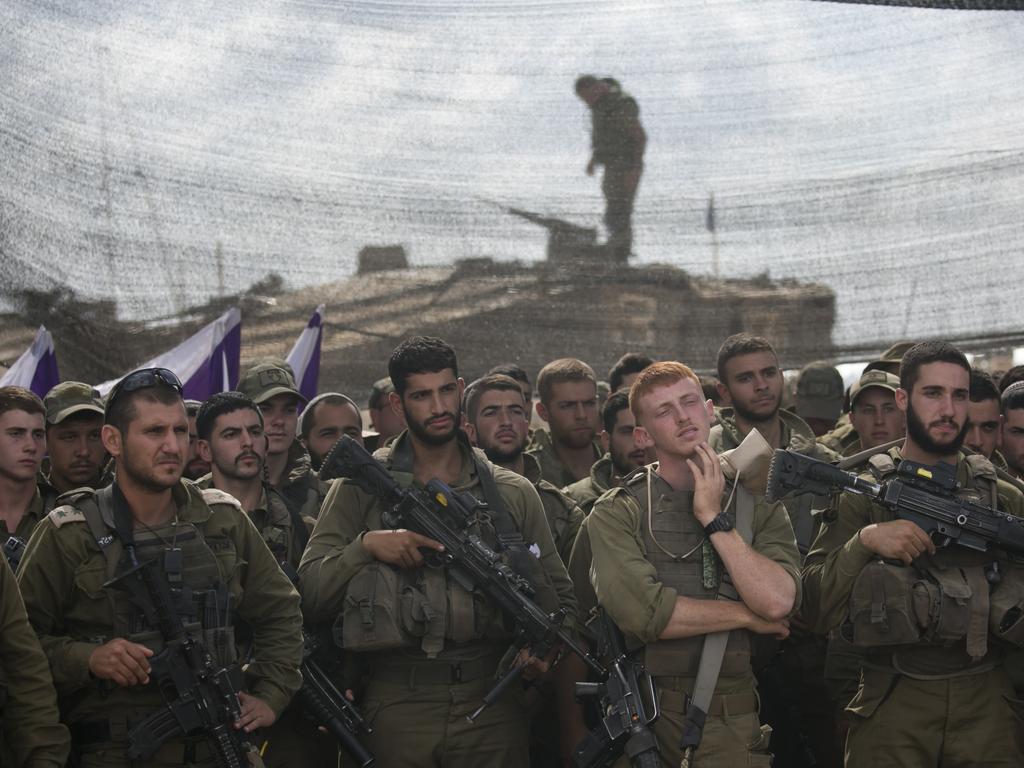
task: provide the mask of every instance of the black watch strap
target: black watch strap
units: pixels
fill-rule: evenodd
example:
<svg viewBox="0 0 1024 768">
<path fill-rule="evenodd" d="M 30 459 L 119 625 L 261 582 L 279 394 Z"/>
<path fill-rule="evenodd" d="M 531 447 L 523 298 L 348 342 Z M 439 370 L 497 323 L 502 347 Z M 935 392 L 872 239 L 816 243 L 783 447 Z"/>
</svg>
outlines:
<svg viewBox="0 0 1024 768">
<path fill-rule="evenodd" d="M 732 530 L 736 527 L 733 522 L 725 512 L 722 512 L 711 521 L 708 525 L 704 527 L 704 533 L 708 536 L 718 532 L 727 532 Z"/>
</svg>

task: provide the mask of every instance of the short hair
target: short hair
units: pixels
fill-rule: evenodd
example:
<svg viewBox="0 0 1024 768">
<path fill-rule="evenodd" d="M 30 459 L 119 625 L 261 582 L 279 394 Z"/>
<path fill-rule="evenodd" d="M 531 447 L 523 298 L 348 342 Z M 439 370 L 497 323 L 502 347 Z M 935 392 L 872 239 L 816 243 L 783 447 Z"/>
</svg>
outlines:
<svg viewBox="0 0 1024 768">
<path fill-rule="evenodd" d="M 120 391 L 112 404 L 108 393 L 107 408 L 104 422 L 116 428 L 123 434 L 132 422 L 138 417 L 138 409 L 136 405 L 139 400 L 155 404 L 170 405 L 184 402 L 180 391 L 158 380 L 153 386 L 146 387 L 128 392 Z"/>
<path fill-rule="evenodd" d="M 620 389 L 610 394 L 606 400 L 602 409 L 602 422 L 605 432 L 610 434 L 614 430 L 618 415 L 621 411 L 629 409 L 629 391 Z"/>
<path fill-rule="evenodd" d="M 1000 392 L 992 376 L 986 372 L 972 366 L 970 374 L 969 397 L 971 401 L 976 403 L 991 400 L 1000 400 Z"/>
<path fill-rule="evenodd" d="M 316 421 L 315 414 L 320 405 L 324 404 L 331 405 L 349 405 L 355 410 L 359 423 L 360 429 L 362 429 L 362 414 L 360 408 L 353 399 L 341 393 L 330 392 L 319 395 L 309 402 L 299 417 L 299 436 L 303 439 L 307 439 L 312 431 Z"/>
<path fill-rule="evenodd" d="M 1013 384 L 1024 380 L 1024 365 L 1018 365 L 1012 367 L 1001 376 L 998 384 L 1000 392 L 1004 391 Z"/>
<path fill-rule="evenodd" d="M 608 380 L 611 391 L 615 392 L 621 388 L 623 380 L 627 375 L 640 372 L 655 361 L 644 353 L 628 352 L 621 356 L 609 371 Z"/>
<path fill-rule="evenodd" d="M 1009 410 L 1015 410 L 1024 409 L 1024 381 L 1014 382 L 1002 392 L 1000 402 L 1001 412 L 1004 416 Z"/>
<path fill-rule="evenodd" d="M 410 375 L 424 373 L 436 373 L 450 368 L 457 378 L 458 374 L 456 353 L 452 346 L 440 338 L 423 336 L 414 336 L 403 342 L 393 351 L 388 364 L 388 371 L 396 392 L 400 396 L 404 395 L 407 385 L 407 380 Z"/>
<path fill-rule="evenodd" d="M 14 385 L 0 387 L 0 414 L 15 410 L 21 410 L 33 415 L 38 414 L 42 415 L 45 421 L 46 410 L 41 398 L 29 389 Z"/>
<path fill-rule="evenodd" d="M 532 383 L 526 371 L 520 366 L 514 363 L 502 363 L 491 368 L 486 375 L 500 374 L 511 378 L 516 381 L 523 383 L 532 388 Z"/>
<path fill-rule="evenodd" d="M 596 391 L 597 381 L 596 376 L 592 368 L 583 361 L 573 358 L 560 358 L 548 363 L 540 370 L 537 380 L 537 389 L 541 403 L 548 404 L 555 384 L 566 382 L 583 382 L 588 381 L 594 384 Z"/>
<path fill-rule="evenodd" d="M 183 402 L 185 403 L 186 413 L 188 417 L 193 418 L 197 416 L 199 410 L 202 405 L 202 401 L 187 399 Z"/>
<path fill-rule="evenodd" d="M 389 376 L 376 381 L 373 385 L 368 401 L 368 410 L 378 410 L 384 407 L 388 401 L 388 395 L 394 391 L 394 386 Z"/>
<path fill-rule="evenodd" d="M 480 399 L 483 394 L 490 391 L 514 391 L 522 395 L 522 389 L 515 379 L 509 376 L 501 374 L 489 374 L 471 383 L 467 388 L 465 398 L 465 413 L 470 423 L 475 423 Z M 524 398 L 524 409 L 526 404 Z"/>
<path fill-rule="evenodd" d="M 251 398 L 239 391 L 229 391 L 214 394 L 200 406 L 196 419 L 196 432 L 199 439 L 209 441 L 213 431 L 216 420 L 219 416 L 246 409 L 250 409 L 256 412 L 261 426 L 263 425 L 263 416 L 257 404 Z"/>
<path fill-rule="evenodd" d="M 598 79 L 593 74 L 583 74 L 578 77 L 575 82 L 574 87 L 576 93 L 581 94 L 586 89 L 598 83 Z"/>
<path fill-rule="evenodd" d="M 699 379 L 705 398 L 709 400 L 716 406 L 720 406 L 722 402 L 722 397 L 718 387 L 720 382 L 717 378 L 710 376 L 700 376 Z"/>
<path fill-rule="evenodd" d="M 744 332 L 732 335 L 725 339 L 718 352 L 717 361 L 717 372 L 720 380 L 726 383 L 725 366 L 728 361 L 738 356 L 760 352 L 769 352 L 777 358 L 777 354 L 772 346 L 765 338 Z"/>
<path fill-rule="evenodd" d="M 904 353 L 900 366 L 900 387 L 907 392 L 911 392 L 919 376 L 919 369 L 924 365 L 937 362 L 944 362 L 954 364 L 962 368 L 970 375 L 971 366 L 963 353 L 951 344 L 941 341 L 927 341 L 916 344 Z"/>
<path fill-rule="evenodd" d="M 692 369 L 682 363 L 674 361 L 662 361 L 655 363 L 641 371 L 629 390 L 629 406 L 635 417 L 639 418 L 638 405 L 641 398 L 657 388 L 670 385 L 684 379 L 689 379 L 695 382 L 698 388 L 702 389 L 700 379 Z"/>
</svg>

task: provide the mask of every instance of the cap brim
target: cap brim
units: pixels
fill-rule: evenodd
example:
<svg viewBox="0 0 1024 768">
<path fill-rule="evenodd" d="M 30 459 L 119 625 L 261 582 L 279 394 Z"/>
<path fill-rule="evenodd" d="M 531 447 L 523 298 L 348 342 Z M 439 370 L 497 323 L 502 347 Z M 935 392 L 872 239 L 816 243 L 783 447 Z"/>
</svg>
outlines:
<svg viewBox="0 0 1024 768">
<path fill-rule="evenodd" d="M 57 412 L 52 419 L 47 418 L 47 424 L 59 424 L 73 414 L 87 411 L 95 413 L 102 417 L 105 415 L 105 410 L 97 405 L 86 403 L 80 403 L 63 409 Z"/>
<path fill-rule="evenodd" d="M 279 386 L 273 387 L 260 394 L 258 397 L 254 397 L 253 401 L 259 404 L 263 403 L 276 396 L 283 394 L 291 395 L 297 398 L 305 405 L 308 401 L 301 393 L 288 387 Z"/>
<path fill-rule="evenodd" d="M 867 390 L 874 388 L 883 389 L 894 394 L 897 390 L 897 388 L 891 385 L 879 382 L 875 383 L 870 383 L 863 386 L 855 393 L 851 393 L 851 406 L 861 394 Z"/>
</svg>

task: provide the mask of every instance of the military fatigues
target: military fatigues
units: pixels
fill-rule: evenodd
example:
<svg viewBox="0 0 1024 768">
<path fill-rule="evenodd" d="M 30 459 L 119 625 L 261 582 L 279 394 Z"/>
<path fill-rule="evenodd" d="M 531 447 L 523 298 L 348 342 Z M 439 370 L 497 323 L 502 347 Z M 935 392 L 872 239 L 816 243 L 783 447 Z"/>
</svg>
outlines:
<svg viewBox="0 0 1024 768">
<path fill-rule="evenodd" d="M 365 531 L 382 529 L 383 503 L 344 479 L 334 484 L 300 566 L 301 587 L 307 619 L 332 621 L 344 616 L 344 646 L 357 651 L 367 668 L 368 682 L 361 709 L 375 732 L 364 741 L 380 765 L 398 768 L 418 766 L 490 766 L 520 768 L 528 764 L 528 732 L 523 689 L 516 684 L 472 724 L 465 721 L 494 683 L 495 672 L 511 641 L 506 619 L 487 601 L 469 594 L 450 577 L 448 568 L 399 569 L 373 559 L 361 546 Z M 568 610 L 571 622 L 576 615 L 572 587 L 557 554 L 535 489 L 525 478 L 490 464 L 481 453 L 460 442 L 463 459 L 461 475 L 452 486 L 481 498 L 495 493 L 528 547 L 539 554 L 538 603 L 549 610 L 560 605 Z M 377 452 L 401 485 L 412 485 L 412 450 L 405 432 L 391 446 Z M 486 541 L 494 539 L 494 532 L 484 519 L 469 526 Z"/>
<path fill-rule="evenodd" d="M 28 614 L 50 663 L 64 719 L 69 725 L 80 768 L 130 765 L 125 755 L 128 729 L 162 706 L 162 697 L 153 684 L 124 688 L 91 677 L 88 659 L 98 646 L 120 636 L 159 650 L 162 642 L 159 632 L 151 630 L 122 590 L 104 586 L 110 578 L 125 571 L 128 563 L 113 526 L 113 506 L 109 489 L 97 492 L 80 490 L 69 493 L 34 533 L 18 577 Z M 177 520 L 153 529 L 138 528 L 134 534 L 140 562 L 167 555 L 173 549 L 180 550 L 180 572 L 166 564 L 169 579 L 193 599 L 178 598 L 182 618 L 191 632 L 198 632 L 221 664 L 231 664 L 237 655 L 228 605 L 251 632 L 256 660 L 246 668 L 246 689 L 280 714 L 300 683 L 301 635 L 298 596 L 234 498 L 215 490 L 202 492 L 184 480 L 172 489 Z M 131 762 L 132 767 L 212 763 L 213 757 L 207 738 L 169 739 L 150 760 Z"/>
<path fill-rule="evenodd" d="M 547 430 L 539 429 L 534 432 L 532 444 L 527 448 L 526 453 L 534 458 L 539 465 L 542 478 L 559 489 L 576 482 L 576 479 L 558 457 L 550 434 Z M 595 463 L 600 457 L 601 453 L 595 442 L 593 447 Z"/>
<path fill-rule="evenodd" d="M 38 640 L 27 620 L 23 603 L 14 576 L 5 562 L 0 562 L 0 667 L 4 679 L 0 686 L 0 712 L 2 716 L 2 735 L 0 739 L 0 765 L 23 766 L 30 768 L 62 768 L 67 760 L 70 742 L 66 727 L 60 724 L 56 697 L 49 667 Z"/>
<path fill-rule="evenodd" d="M 865 649 L 859 689 L 847 708 L 852 720 L 846 747 L 847 766 L 1018 766 L 1023 764 L 1021 721 L 1024 705 L 1016 700 L 1002 661 L 1006 647 L 988 631 L 992 601 L 1006 585 L 1016 583 L 1012 567 L 997 553 L 979 553 L 956 546 L 941 549 L 934 557 L 922 556 L 910 567 L 883 562 L 860 542 L 859 533 L 864 526 L 896 519 L 890 511 L 862 497 L 844 493 L 823 527 L 804 567 L 805 619 L 823 632 L 850 618 L 841 631 Z M 1024 497 L 978 461 L 960 457 L 956 469 L 963 496 L 990 506 L 997 500 L 999 510 L 1020 516 L 1024 510 Z M 875 482 L 892 476 L 901 457 L 898 447 L 870 459 L 872 472 L 865 476 Z M 1004 582 L 993 589 L 988 582 L 997 561 Z M 910 605 L 910 595 L 921 610 L 907 610 L 899 604 L 902 594 Z"/>
<path fill-rule="evenodd" d="M 283 481 L 278 489 L 289 509 L 303 517 L 314 520 L 318 518 L 320 510 L 330 488 L 330 483 L 321 480 L 312 468 L 310 457 L 300 442 L 296 440 L 290 449 Z"/>
<path fill-rule="evenodd" d="M 657 682 L 662 714 L 655 727 L 663 766 L 678 766 L 681 756 L 679 747 L 686 696 L 693 691 L 704 636 L 673 640 L 659 640 L 674 610 L 677 596 L 716 600 L 724 568 L 692 511 L 693 491 L 675 491 L 656 474 L 656 464 L 631 476 L 623 487 L 611 490 L 600 498 L 589 515 L 573 557 L 576 561 L 586 534 L 592 550 L 591 580 L 597 600 L 621 629 L 630 645 L 644 644 L 644 663 Z M 750 663 L 750 632 L 738 630 L 731 632 L 700 747 L 696 750 L 694 765 L 769 765 L 767 732 L 760 725 L 757 714 L 756 686 Z M 799 605 L 799 557 L 784 507 L 747 496 L 754 503 L 752 549 L 782 566 L 795 580 Z M 653 506 L 648 526 L 648 483 Z M 692 554 L 679 560 L 664 552 L 662 547 L 677 555 Z M 735 516 L 735 505 L 727 513 Z"/>
<path fill-rule="evenodd" d="M 25 542 L 29 540 L 38 523 L 45 517 L 44 506 L 44 500 L 38 485 L 35 494 L 25 514 L 19 522 L 15 531 L 9 531 L 5 521 L 0 520 L 0 545 L 11 536 L 15 536 Z"/>
<path fill-rule="evenodd" d="M 542 478 L 539 464 L 533 456 L 524 454 L 524 475 L 534 486 L 540 497 L 558 554 L 564 563 L 568 563 L 574 542 L 584 516 L 581 510 L 569 496 Z"/>
<path fill-rule="evenodd" d="M 573 498 L 584 514 L 588 514 L 599 497 L 615 484 L 615 470 L 610 454 L 605 453 L 593 466 L 588 477 L 565 486 L 562 491 Z"/>
</svg>

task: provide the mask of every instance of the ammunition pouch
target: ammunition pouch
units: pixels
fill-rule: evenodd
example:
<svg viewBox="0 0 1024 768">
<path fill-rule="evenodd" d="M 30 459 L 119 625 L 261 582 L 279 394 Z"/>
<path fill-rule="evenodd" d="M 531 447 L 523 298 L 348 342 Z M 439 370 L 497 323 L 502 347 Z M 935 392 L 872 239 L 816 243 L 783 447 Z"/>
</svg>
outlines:
<svg viewBox="0 0 1024 768">
<path fill-rule="evenodd" d="M 1014 569 L 1004 574 L 1002 580 L 994 589 L 991 596 L 991 606 L 989 622 L 989 628 L 994 636 L 1014 646 L 1024 647 L 1024 572 Z"/>
<path fill-rule="evenodd" d="M 373 562 L 358 572 L 349 583 L 342 613 L 342 648 L 353 651 L 379 651 L 416 646 L 436 615 L 427 601 L 426 595 L 409 582 L 408 573 L 383 563 Z"/>
</svg>

